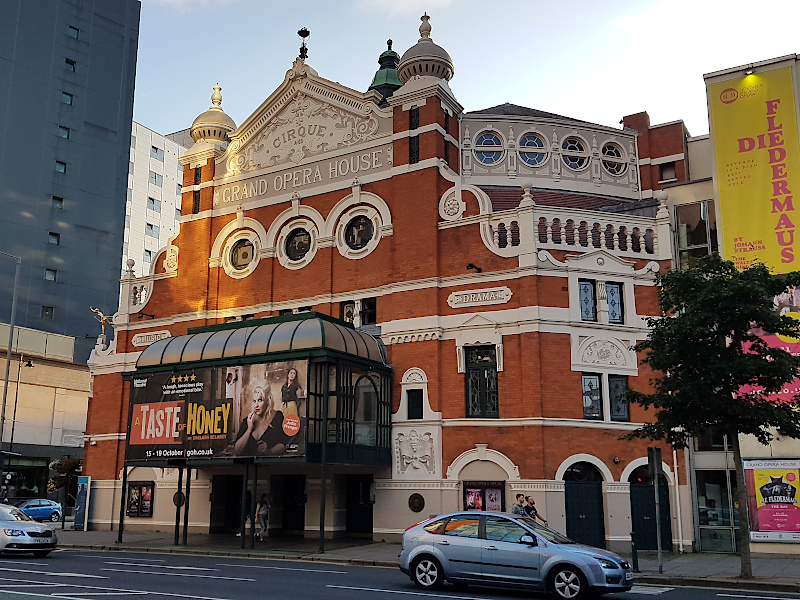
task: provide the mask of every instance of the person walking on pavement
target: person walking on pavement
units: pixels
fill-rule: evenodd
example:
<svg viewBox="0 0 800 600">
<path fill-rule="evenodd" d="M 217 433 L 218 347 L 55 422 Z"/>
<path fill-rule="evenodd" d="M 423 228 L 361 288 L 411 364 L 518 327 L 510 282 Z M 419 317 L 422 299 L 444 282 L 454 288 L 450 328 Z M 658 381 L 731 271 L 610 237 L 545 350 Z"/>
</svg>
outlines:
<svg viewBox="0 0 800 600">
<path fill-rule="evenodd" d="M 512 508 L 512 513 L 516 515 L 527 516 L 524 509 L 525 503 L 525 495 L 519 492 L 516 496 L 516 501 Z"/>
<path fill-rule="evenodd" d="M 270 507 L 268 500 L 267 494 L 262 494 L 262 495 L 257 508 L 257 516 L 259 528 L 259 541 L 264 542 L 264 536 L 268 534 L 268 519 Z"/>
<path fill-rule="evenodd" d="M 524 510 L 527 516 L 531 518 L 535 521 L 538 517 L 546 527 L 548 524 L 547 520 L 542 517 L 538 512 L 535 506 L 535 501 L 532 496 L 528 496 L 525 498 L 527 502 L 524 507 Z"/>
</svg>

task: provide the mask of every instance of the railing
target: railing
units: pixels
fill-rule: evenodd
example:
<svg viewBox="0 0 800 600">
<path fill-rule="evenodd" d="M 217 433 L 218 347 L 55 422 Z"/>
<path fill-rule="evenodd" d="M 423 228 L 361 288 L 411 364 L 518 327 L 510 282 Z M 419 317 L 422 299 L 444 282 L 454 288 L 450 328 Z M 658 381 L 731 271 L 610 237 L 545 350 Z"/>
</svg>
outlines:
<svg viewBox="0 0 800 600">
<path fill-rule="evenodd" d="M 583 251 L 602 249 L 621 256 L 657 259 L 670 258 L 671 248 L 668 213 L 664 207 L 655 218 L 595 211 L 535 206 L 532 210 L 515 209 L 488 215 L 488 241 L 494 244 L 492 250 L 503 256 L 512 256 L 540 249 Z"/>
</svg>

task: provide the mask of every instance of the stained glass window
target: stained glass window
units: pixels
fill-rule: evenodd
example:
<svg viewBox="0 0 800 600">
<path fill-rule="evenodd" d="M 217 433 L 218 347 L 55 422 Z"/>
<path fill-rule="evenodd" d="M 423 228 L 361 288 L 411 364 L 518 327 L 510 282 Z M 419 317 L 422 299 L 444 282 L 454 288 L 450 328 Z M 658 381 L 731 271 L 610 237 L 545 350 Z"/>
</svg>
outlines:
<svg viewBox="0 0 800 600">
<path fill-rule="evenodd" d="M 597 321 L 597 306 L 595 290 L 595 282 L 588 280 L 579 280 L 579 302 L 581 314 L 581 320 L 586 321 Z"/>
</svg>

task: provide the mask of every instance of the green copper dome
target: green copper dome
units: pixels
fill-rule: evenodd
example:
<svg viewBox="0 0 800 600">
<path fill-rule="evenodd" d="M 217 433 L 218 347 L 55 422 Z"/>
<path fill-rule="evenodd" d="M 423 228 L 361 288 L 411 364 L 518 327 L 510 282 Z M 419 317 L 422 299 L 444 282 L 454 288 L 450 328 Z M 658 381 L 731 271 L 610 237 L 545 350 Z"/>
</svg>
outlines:
<svg viewBox="0 0 800 600">
<path fill-rule="evenodd" d="M 388 49 L 381 54 L 378 60 L 380 67 L 376 73 L 371 84 L 368 89 L 378 91 L 385 99 L 391 96 L 394 92 L 402 86 L 402 82 L 398 78 L 397 72 L 400 56 L 392 50 L 392 39 L 387 41 Z"/>
</svg>

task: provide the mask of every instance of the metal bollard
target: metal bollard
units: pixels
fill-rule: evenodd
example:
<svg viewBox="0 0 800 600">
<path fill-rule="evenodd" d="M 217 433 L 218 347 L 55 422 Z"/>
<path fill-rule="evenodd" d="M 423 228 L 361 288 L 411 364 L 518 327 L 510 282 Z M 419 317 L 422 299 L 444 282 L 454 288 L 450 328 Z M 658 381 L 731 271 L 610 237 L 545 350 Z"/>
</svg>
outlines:
<svg viewBox="0 0 800 600">
<path fill-rule="evenodd" d="M 637 543 L 637 536 L 636 532 L 631 532 L 631 537 L 632 559 L 632 568 L 634 572 L 639 573 L 638 554 Z"/>
</svg>

